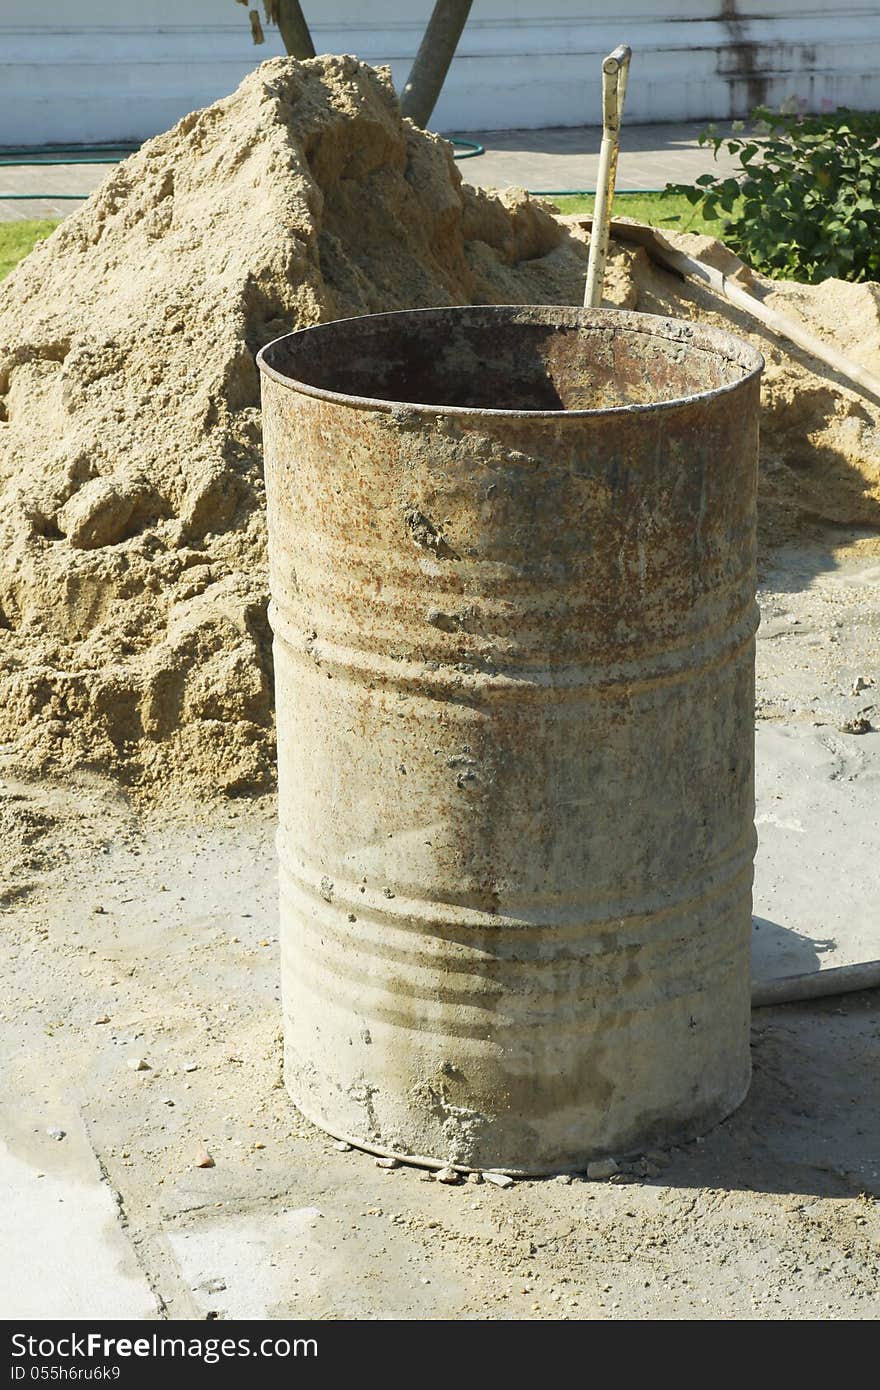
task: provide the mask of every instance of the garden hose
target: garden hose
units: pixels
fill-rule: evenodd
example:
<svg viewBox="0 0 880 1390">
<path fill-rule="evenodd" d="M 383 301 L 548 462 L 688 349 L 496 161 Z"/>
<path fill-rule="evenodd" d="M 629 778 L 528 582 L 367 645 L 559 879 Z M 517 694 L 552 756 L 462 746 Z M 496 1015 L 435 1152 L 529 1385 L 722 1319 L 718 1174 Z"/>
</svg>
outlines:
<svg viewBox="0 0 880 1390">
<path fill-rule="evenodd" d="M 485 154 L 485 147 L 481 144 L 463 140 L 450 139 L 448 143 L 452 144 L 455 150 L 460 150 L 463 152 L 454 154 L 454 159 L 459 160 L 476 157 Z"/>
<path fill-rule="evenodd" d="M 27 151 L 10 147 L 0 147 L 0 167 L 30 167 L 92 165 L 111 165 L 120 163 L 123 159 L 140 148 L 140 144 L 132 142 L 118 142 L 110 144 L 65 145 L 61 144 L 44 146 L 35 151 Z M 89 193 L 14 192 L 0 194 L 0 201 L 83 201 L 90 197 Z M 55 158 L 60 155 L 69 157 Z"/>
<path fill-rule="evenodd" d="M 121 152 L 130 153 L 140 148 L 140 142 L 120 141 L 109 143 L 61 144 L 43 145 L 38 147 L 0 146 L 0 158 L 22 159 L 23 156 L 64 154 L 79 155 L 106 154 Z M 21 162 L 32 162 L 28 159 Z"/>
<path fill-rule="evenodd" d="M 119 157 L 103 157 L 90 156 L 78 158 L 67 158 L 61 159 L 52 157 L 43 159 L 16 159 L 0 156 L 0 167 L 51 167 L 75 165 L 112 165 L 121 162 Z"/>
<path fill-rule="evenodd" d="M 63 167 L 81 165 L 111 165 L 121 162 L 121 158 L 138 150 L 141 146 L 133 141 L 103 144 L 69 145 L 62 144 L 45 146 L 36 151 L 27 151 L 10 147 L 0 147 L 0 167 L 39 167 L 45 164 Z M 0 194 L 0 200 L 85 200 L 89 194 L 56 194 L 40 192 Z M 482 156 L 487 152 L 485 146 L 477 142 L 456 139 L 448 141 L 454 146 L 456 161 Z M 568 197 L 595 196 L 596 189 L 575 189 L 526 190 L 532 197 Z M 618 195 L 663 193 L 665 188 L 617 189 Z M 51 158 L 56 155 L 69 157 Z"/>
<path fill-rule="evenodd" d="M 527 191 L 531 196 L 542 197 L 558 197 L 595 196 L 596 189 L 569 189 L 543 190 L 528 189 Z M 640 195 L 664 193 L 667 189 L 658 187 L 651 188 L 615 189 L 615 196 Z"/>
<path fill-rule="evenodd" d="M 117 144 L 74 145 L 58 145 L 42 147 L 28 157 L 20 157 L 27 152 L 9 147 L 0 148 L 0 167 L 25 167 L 95 165 L 111 165 L 120 163 L 122 158 L 140 149 L 140 144 L 122 142 Z M 31 201 L 35 200 L 58 201 L 86 200 L 90 194 L 58 193 L 45 192 L 35 193 L 17 193 L 0 194 L 0 201 L 17 200 Z M 485 146 L 476 142 L 452 139 L 456 161 L 485 155 Z M 61 158 L 51 157 L 57 155 L 72 156 Z"/>
</svg>

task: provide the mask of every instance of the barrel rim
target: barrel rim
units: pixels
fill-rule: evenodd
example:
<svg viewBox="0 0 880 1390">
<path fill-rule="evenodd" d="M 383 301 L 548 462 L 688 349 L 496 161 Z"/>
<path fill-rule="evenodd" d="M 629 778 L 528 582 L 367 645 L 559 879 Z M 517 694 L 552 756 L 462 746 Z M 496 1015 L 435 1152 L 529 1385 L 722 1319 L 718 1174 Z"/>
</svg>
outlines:
<svg viewBox="0 0 880 1390">
<path fill-rule="evenodd" d="M 347 407 L 397 415 L 405 411 L 429 417 L 564 421 L 642 415 L 720 399 L 759 377 L 766 364 L 762 353 L 745 339 L 715 326 L 683 319 L 624 310 L 553 305 L 472 305 L 464 306 L 442 306 L 351 316 L 301 328 L 272 340 L 259 351 L 255 359 L 262 374 L 292 392 Z M 482 315 L 489 314 L 507 315 L 524 314 L 532 321 L 565 324 L 567 317 L 572 327 L 596 323 L 598 328 L 623 317 L 633 328 L 648 335 L 688 343 L 701 350 L 716 352 L 744 368 L 742 377 L 715 388 L 658 401 L 572 410 L 519 410 L 504 408 L 433 404 L 354 395 L 314 385 L 284 374 L 271 364 L 270 357 L 284 342 L 328 330 L 375 320 L 413 320 L 421 316 Z"/>
</svg>

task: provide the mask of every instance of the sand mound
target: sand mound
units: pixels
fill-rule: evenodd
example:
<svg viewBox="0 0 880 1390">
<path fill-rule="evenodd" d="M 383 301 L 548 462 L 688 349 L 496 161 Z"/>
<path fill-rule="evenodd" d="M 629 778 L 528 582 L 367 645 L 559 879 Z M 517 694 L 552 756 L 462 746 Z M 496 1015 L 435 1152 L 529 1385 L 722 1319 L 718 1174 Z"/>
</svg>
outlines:
<svg viewBox="0 0 880 1390">
<path fill-rule="evenodd" d="M 256 349 L 289 328 L 361 312 L 469 302 L 581 302 L 585 241 L 520 191 L 493 197 L 463 188 L 447 144 L 402 122 L 389 78 L 349 58 L 323 58 L 304 64 L 281 59 L 264 63 L 230 97 L 186 118 L 116 169 L 94 196 L 18 268 L 0 293 L 0 744 L 26 771 L 95 769 L 155 795 L 174 785 L 200 795 L 264 788 L 273 781 L 272 687 Z M 724 323 L 758 341 L 767 358 L 762 488 L 764 538 L 782 538 L 809 519 L 880 526 L 879 412 L 802 354 L 791 353 L 712 296 L 653 267 L 643 252 L 615 245 L 609 262 L 608 302 Z M 878 287 L 828 284 L 812 289 L 764 283 L 763 290 L 880 371 Z M 689 237 L 687 250 L 730 258 L 725 248 Z"/>
<path fill-rule="evenodd" d="M 832 527 L 880 528 L 880 407 L 824 364 L 781 339 L 707 289 L 674 276 L 652 262 L 645 251 L 621 243 L 613 246 L 607 283 L 608 301 L 627 308 L 714 323 L 752 341 L 763 353 L 766 365 L 762 385 L 761 453 L 759 535 L 762 549 Z M 828 280 L 816 286 L 772 281 L 756 275 L 719 242 L 704 236 L 663 234 L 684 251 L 743 281 L 751 292 L 880 376 L 880 285 Z"/>
<path fill-rule="evenodd" d="M 519 193 L 498 199 L 464 190 L 446 144 L 403 123 L 388 77 L 346 57 L 302 63 L 274 59 L 254 71 L 231 97 L 186 118 L 116 169 L 96 194 L 12 274 L 0 293 L 0 723 L 0 738 L 27 769 L 92 767 L 155 790 L 176 780 L 201 793 L 269 786 L 273 777 L 272 684 L 266 609 L 265 534 L 256 349 L 290 328 L 361 312 L 468 302 L 577 301 L 583 272 L 583 249 L 542 208 Z"/>
</svg>

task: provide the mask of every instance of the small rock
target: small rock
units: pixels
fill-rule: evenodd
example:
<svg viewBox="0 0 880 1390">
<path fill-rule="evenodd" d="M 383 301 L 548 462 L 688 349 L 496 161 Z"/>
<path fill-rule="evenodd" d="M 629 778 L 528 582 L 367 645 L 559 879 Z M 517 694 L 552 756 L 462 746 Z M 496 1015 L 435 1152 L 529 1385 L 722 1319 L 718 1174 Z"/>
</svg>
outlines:
<svg viewBox="0 0 880 1390">
<path fill-rule="evenodd" d="M 400 1160 L 394 1157 L 375 1157 L 375 1166 L 384 1169 L 395 1169 L 401 1166 Z"/>
<path fill-rule="evenodd" d="M 198 1168 L 213 1168 L 215 1165 L 215 1161 L 207 1149 L 203 1147 L 197 1153 L 194 1166 Z"/>
<path fill-rule="evenodd" d="M 840 726 L 840 732 L 857 735 L 865 734 L 872 731 L 872 726 L 870 720 L 863 716 L 858 716 L 852 719 L 844 721 Z"/>
<path fill-rule="evenodd" d="M 106 915 L 106 909 L 101 905 L 94 905 L 92 909 L 93 914 L 98 915 Z"/>
<path fill-rule="evenodd" d="M 660 1169 L 664 1168 L 670 1164 L 670 1155 L 663 1150 L 653 1149 L 646 1152 L 644 1156 L 645 1162 Z"/>
<path fill-rule="evenodd" d="M 587 1176 L 590 1181 L 598 1181 L 607 1180 L 619 1172 L 618 1163 L 611 1157 L 603 1159 L 597 1160 L 589 1164 L 587 1168 Z"/>
<path fill-rule="evenodd" d="M 467 1179 L 468 1182 L 475 1185 L 483 1183 L 483 1174 L 479 1171 L 474 1171 L 469 1173 Z"/>
<path fill-rule="evenodd" d="M 203 1290 L 211 1295 L 225 1291 L 227 1287 L 225 1280 L 221 1278 L 209 1278 L 196 1286 L 197 1289 Z"/>
<path fill-rule="evenodd" d="M 104 1014 L 97 1017 L 93 1020 L 93 1025 L 102 1025 L 110 1023 L 110 1018 L 108 1014 Z"/>
<path fill-rule="evenodd" d="M 352 1151 L 353 1146 L 349 1143 L 345 1141 L 339 1140 L 334 1143 L 333 1148 L 340 1152 L 348 1152 Z"/>
<path fill-rule="evenodd" d="M 869 676 L 858 676 L 854 681 L 851 688 L 851 693 L 856 696 L 863 690 L 868 688 L 874 684 L 873 678 Z"/>
<path fill-rule="evenodd" d="M 435 1180 L 444 1184 L 453 1185 L 460 1183 L 461 1179 L 461 1174 L 454 1168 L 447 1166 L 436 1171 L 435 1176 Z"/>
<path fill-rule="evenodd" d="M 198 1069 L 198 1065 L 194 1062 L 188 1062 L 183 1064 L 183 1071 L 187 1073 L 191 1073 Z"/>
<path fill-rule="evenodd" d="M 161 1099 L 161 1103 L 167 1106 L 173 1107 L 175 1103 L 173 1099 L 167 1096 L 164 1096 L 159 1099 Z"/>
<path fill-rule="evenodd" d="M 514 1183 L 514 1179 L 506 1174 L 495 1172 L 491 1170 L 483 1170 L 483 1180 L 503 1189 L 511 1187 Z"/>
<path fill-rule="evenodd" d="M 66 1136 L 66 1132 L 62 1129 L 57 1127 L 51 1127 L 46 1130 L 47 1135 L 54 1140 L 59 1141 L 63 1140 Z"/>
<path fill-rule="evenodd" d="M 138 523 L 141 512 L 149 510 L 151 489 L 141 480 L 118 477 L 99 477 L 86 482 L 60 510 L 57 517 L 58 526 L 73 548 L 89 550 L 115 544 L 124 539 Z"/>
<path fill-rule="evenodd" d="M 563 1185 L 571 1185 L 573 1181 L 573 1178 L 571 1174 L 560 1174 L 555 1177 L 556 1182 Z"/>
<path fill-rule="evenodd" d="M 264 1150 L 266 1146 L 264 1142 L 260 1141 L 256 1141 L 252 1146 L 253 1150 Z"/>
<path fill-rule="evenodd" d="M 145 1071 L 150 1069 L 147 1061 L 142 1058 L 129 1058 L 127 1061 L 127 1066 L 134 1071 Z"/>
</svg>

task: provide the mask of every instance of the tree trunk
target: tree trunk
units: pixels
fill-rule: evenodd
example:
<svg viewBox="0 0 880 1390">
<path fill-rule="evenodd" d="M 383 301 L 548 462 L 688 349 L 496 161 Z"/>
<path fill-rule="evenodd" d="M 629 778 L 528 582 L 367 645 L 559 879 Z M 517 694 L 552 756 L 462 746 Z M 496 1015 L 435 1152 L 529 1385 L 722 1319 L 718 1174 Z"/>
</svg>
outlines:
<svg viewBox="0 0 880 1390">
<path fill-rule="evenodd" d="M 308 25 L 303 13 L 299 0 L 271 0 L 271 16 L 277 23 L 287 53 L 301 60 L 315 57 L 315 50 Z"/>
<path fill-rule="evenodd" d="M 437 0 L 401 98 L 401 110 L 420 127 L 425 127 L 435 106 L 472 6 L 472 0 Z"/>
</svg>

